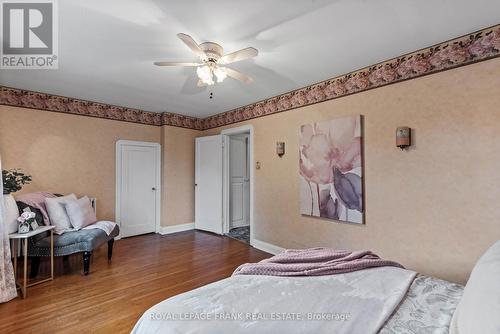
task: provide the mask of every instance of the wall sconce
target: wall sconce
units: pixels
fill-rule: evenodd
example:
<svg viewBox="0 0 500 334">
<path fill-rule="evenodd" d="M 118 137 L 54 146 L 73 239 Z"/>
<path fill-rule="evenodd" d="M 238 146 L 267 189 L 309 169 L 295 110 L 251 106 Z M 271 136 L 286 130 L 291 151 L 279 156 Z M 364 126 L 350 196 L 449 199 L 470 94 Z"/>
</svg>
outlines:
<svg viewBox="0 0 500 334">
<path fill-rule="evenodd" d="M 407 127 L 398 127 L 396 130 L 396 146 L 403 150 L 411 146 L 411 128 Z"/>
<path fill-rule="evenodd" d="M 285 142 L 277 142 L 276 148 L 276 152 L 279 157 L 281 158 L 285 153 Z"/>
</svg>

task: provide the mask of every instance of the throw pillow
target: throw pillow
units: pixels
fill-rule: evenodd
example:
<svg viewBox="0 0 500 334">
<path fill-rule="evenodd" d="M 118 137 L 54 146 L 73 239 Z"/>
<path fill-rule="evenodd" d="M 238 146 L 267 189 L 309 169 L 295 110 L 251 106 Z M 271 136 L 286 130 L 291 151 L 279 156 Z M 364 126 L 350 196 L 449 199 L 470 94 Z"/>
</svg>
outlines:
<svg viewBox="0 0 500 334">
<path fill-rule="evenodd" d="M 67 202 L 67 201 L 76 200 L 77 198 L 75 194 L 71 194 L 66 196 L 53 198 L 46 198 L 45 203 L 51 224 L 55 226 L 55 233 L 62 234 L 67 231 L 71 231 L 72 229 L 71 223 L 64 207 L 63 204 Z"/>
<path fill-rule="evenodd" d="M 85 196 L 77 200 L 74 200 L 65 202 L 65 207 L 67 214 L 74 229 L 79 230 L 83 228 L 96 222 L 97 221 L 96 216 L 91 204 L 90 199 L 86 196 Z"/>
</svg>

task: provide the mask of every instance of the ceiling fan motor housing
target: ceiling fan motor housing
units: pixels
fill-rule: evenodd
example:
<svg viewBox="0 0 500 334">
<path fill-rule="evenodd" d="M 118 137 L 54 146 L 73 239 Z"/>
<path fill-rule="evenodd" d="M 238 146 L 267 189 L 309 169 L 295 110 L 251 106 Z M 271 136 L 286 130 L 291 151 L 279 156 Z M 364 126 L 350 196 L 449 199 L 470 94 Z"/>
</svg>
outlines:
<svg viewBox="0 0 500 334">
<path fill-rule="evenodd" d="M 204 42 L 199 45 L 199 47 L 203 50 L 207 57 L 206 61 L 207 60 L 210 61 L 216 61 L 223 56 L 223 48 L 219 44 L 211 42 Z"/>
</svg>

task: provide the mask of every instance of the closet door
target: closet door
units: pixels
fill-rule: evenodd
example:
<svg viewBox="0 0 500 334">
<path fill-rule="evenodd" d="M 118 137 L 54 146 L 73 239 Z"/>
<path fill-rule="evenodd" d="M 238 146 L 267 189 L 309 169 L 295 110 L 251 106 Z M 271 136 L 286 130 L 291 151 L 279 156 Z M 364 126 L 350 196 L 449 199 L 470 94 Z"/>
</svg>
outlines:
<svg viewBox="0 0 500 334">
<path fill-rule="evenodd" d="M 155 143 L 124 141 L 117 142 L 117 221 L 121 227 L 120 236 L 125 237 L 154 232 L 159 228 L 160 175 L 160 145 Z"/>
</svg>

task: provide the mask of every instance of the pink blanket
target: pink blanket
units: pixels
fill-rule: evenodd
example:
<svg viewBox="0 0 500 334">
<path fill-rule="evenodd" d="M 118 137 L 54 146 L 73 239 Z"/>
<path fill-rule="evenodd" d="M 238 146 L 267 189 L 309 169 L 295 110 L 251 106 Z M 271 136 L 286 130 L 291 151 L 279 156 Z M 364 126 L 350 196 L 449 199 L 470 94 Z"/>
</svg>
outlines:
<svg viewBox="0 0 500 334">
<path fill-rule="evenodd" d="M 357 251 L 353 252 L 336 250 L 329 248 L 310 248 L 312 249 L 294 250 L 287 250 L 279 254 L 268 259 L 263 260 L 257 263 L 248 263 L 241 265 L 234 271 L 233 275 L 258 275 L 281 276 L 309 276 L 332 275 L 356 271 L 374 267 L 391 266 L 404 268 L 401 264 L 392 261 L 384 260 L 375 254 L 369 251 Z"/>
<path fill-rule="evenodd" d="M 16 196 L 16 201 L 19 201 L 36 208 L 40 210 L 43 216 L 44 224 L 46 225 L 50 225 L 50 221 L 45 204 L 45 198 L 50 198 L 57 197 L 53 194 L 48 192 L 35 192 L 23 194 Z"/>
</svg>

